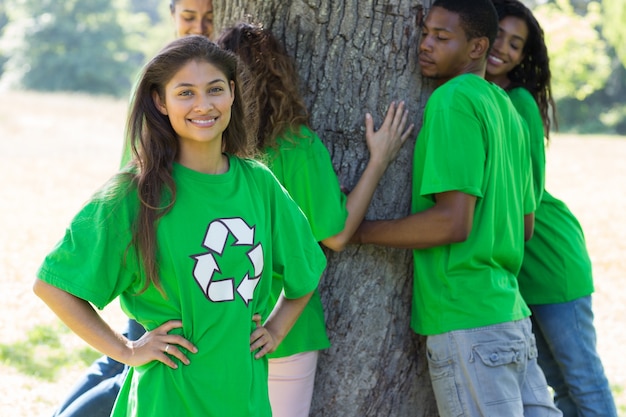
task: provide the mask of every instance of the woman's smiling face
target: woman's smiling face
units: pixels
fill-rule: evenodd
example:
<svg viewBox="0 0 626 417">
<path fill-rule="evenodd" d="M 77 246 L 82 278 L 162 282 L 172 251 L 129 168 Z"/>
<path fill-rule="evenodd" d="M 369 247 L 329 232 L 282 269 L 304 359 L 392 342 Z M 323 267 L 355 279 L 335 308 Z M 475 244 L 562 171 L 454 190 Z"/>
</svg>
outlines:
<svg viewBox="0 0 626 417">
<path fill-rule="evenodd" d="M 205 36 L 211 38 L 214 32 L 212 0 L 179 0 L 174 2 L 172 13 L 177 37 L 187 36 L 192 34 Z"/>
<path fill-rule="evenodd" d="M 487 65 L 487 73 L 490 80 L 495 80 L 503 78 L 518 65 L 524 60 L 524 49 L 528 36 L 528 27 L 524 20 L 512 16 L 508 16 L 500 20 L 498 34 L 488 58 Z"/>
<path fill-rule="evenodd" d="M 165 86 L 164 97 L 160 97 L 155 93 L 153 98 L 157 107 L 162 114 L 167 115 L 174 130 L 179 138 L 181 150 L 187 147 L 195 148 L 208 146 L 213 151 L 221 154 L 222 144 L 222 134 L 229 124 L 231 115 L 231 109 L 234 99 L 234 82 L 227 79 L 226 75 L 214 65 L 204 61 L 192 60 L 185 64 L 172 78 Z"/>
</svg>

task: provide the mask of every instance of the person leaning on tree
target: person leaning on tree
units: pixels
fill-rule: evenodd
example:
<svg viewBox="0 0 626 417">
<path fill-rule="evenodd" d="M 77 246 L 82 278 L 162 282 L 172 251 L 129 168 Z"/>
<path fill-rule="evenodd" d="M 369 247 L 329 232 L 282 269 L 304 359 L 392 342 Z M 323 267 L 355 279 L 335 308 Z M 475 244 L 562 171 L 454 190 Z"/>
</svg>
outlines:
<svg viewBox="0 0 626 417">
<path fill-rule="evenodd" d="M 524 258 L 518 278 L 521 294 L 532 312 L 531 319 L 538 349 L 538 362 L 554 392 L 555 403 L 565 417 L 617 417 L 617 411 L 601 359 L 596 348 L 596 331 L 594 326 L 591 294 L 594 290 L 592 268 L 581 225 L 565 203 L 545 191 L 545 140 L 549 140 L 551 121 L 556 121 L 555 104 L 552 98 L 549 58 L 542 29 L 530 10 L 518 0 L 493 0 L 500 20 L 498 35 L 488 59 L 485 77 L 507 91 L 514 105 L 527 124 L 531 135 L 531 151 L 535 192 L 539 203 L 535 215 L 534 237 L 526 243 Z"/>
<path fill-rule="evenodd" d="M 537 351 L 529 317 L 530 312 L 519 291 L 516 278 L 523 258 L 524 243 L 532 234 L 535 205 L 527 130 L 504 91 L 484 80 L 487 54 L 498 32 L 498 17 L 490 0 L 436 0 L 425 19 L 419 50 L 419 63 L 422 75 L 435 81 L 436 87 L 425 108 L 423 126 L 417 139 L 414 152 L 411 214 L 403 219 L 364 221 L 353 238 L 356 243 L 373 244 L 412 249 L 414 257 L 414 286 L 411 325 L 415 332 L 427 336 L 427 361 L 440 416 L 561 416 L 551 399 L 544 376 L 537 363 Z"/>
</svg>

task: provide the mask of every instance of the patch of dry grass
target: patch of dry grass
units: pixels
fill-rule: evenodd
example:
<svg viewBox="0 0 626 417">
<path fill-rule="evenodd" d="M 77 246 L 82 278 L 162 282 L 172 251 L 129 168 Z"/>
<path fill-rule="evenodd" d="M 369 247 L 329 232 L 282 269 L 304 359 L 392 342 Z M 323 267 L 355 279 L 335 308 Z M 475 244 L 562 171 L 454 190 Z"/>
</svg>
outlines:
<svg viewBox="0 0 626 417">
<path fill-rule="evenodd" d="M 11 346 L 15 349 L 27 344 L 27 332 L 39 325 L 56 327 L 58 322 L 47 307 L 32 294 L 31 287 L 37 269 L 45 255 L 62 235 L 66 226 L 83 202 L 116 170 L 121 152 L 123 130 L 127 102 L 87 96 L 63 95 L 50 95 L 22 92 L 2 93 L 0 104 L 0 230 L 0 346 Z M 58 380 L 50 381 L 21 373 L 14 367 L 5 363 L 0 365 L 0 415 L 20 417 L 50 415 L 54 406 L 68 391 L 85 367 L 78 357 L 73 365 L 62 368 Z M 78 355 L 86 344 L 72 334 L 60 334 L 63 349 Z M 121 328 L 125 319 L 116 304 L 105 310 L 106 316 Z M 47 353 L 35 350 L 32 367 L 37 367 L 37 357 Z"/>
<path fill-rule="evenodd" d="M 32 294 L 31 287 L 37 268 L 45 255 L 62 235 L 65 227 L 82 203 L 116 170 L 121 152 L 122 136 L 127 103 L 109 99 L 70 95 L 53 95 L 19 92 L 2 93 L 0 104 L 0 236 L 0 347 L 12 346 L 17 349 L 28 342 L 28 332 L 38 326 L 57 328 L 58 323 L 47 307 Z M 567 202 L 584 227 L 595 271 L 596 292 L 594 299 L 599 348 L 611 383 L 617 387 L 626 387 L 626 364 L 622 354 L 626 341 L 626 327 L 623 322 L 626 312 L 626 214 L 623 209 L 626 204 L 626 138 L 556 136 L 548 152 L 548 189 L 556 196 Z M 49 415 L 86 367 L 79 357 L 86 345 L 72 334 L 60 332 L 60 349 L 76 356 L 76 362 L 62 367 L 57 378 L 51 381 L 33 376 L 7 363 L 0 364 L 0 415 L 20 417 Z M 116 304 L 103 311 L 106 318 L 120 329 L 126 320 Z M 617 398 L 622 416 L 626 416 L 626 394 L 622 391 Z M 34 349 L 32 366 L 37 366 L 37 357 L 48 353 Z"/>
</svg>

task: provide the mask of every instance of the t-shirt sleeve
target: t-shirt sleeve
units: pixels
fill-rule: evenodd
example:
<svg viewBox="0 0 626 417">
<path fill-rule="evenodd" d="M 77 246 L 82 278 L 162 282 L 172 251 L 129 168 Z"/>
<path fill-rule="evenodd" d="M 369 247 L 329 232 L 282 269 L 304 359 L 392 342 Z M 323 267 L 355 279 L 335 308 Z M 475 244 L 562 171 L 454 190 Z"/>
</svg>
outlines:
<svg viewBox="0 0 626 417">
<path fill-rule="evenodd" d="M 318 285 L 321 276 L 326 266 L 326 259 L 320 246 L 312 232 L 307 219 L 289 194 L 273 176 L 269 186 L 273 200 L 272 227 L 272 253 L 274 273 L 283 277 L 284 292 L 286 298 L 298 298 L 314 290 Z"/>
<path fill-rule="evenodd" d="M 291 196 L 307 217 L 316 240 L 321 241 L 340 232 L 344 229 L 348 213 L 346 204 L 348 199 L 342 191 L 328 151 L 317 135 L 308 128 L 302 127 L 301 136 L 298 140 L 298 149 L 293 149 L 293 146 L 283 146 L 279 154 L 284 170 L 284 177 L 281 181 Z"/>
<path fill-rule="evenodd" d="M 37 273 L 37 277 L 43 281 L 90 302 L 100 309 L 104 307 L 134 283 L 136 278 L 137 264 L 135 253 L 129 247 L 131 236 L 131 213 L 133 208 L 129 206 L 129 198 L 110 198 L 106 192 L 101 192 L 89 201 L 74 218 L 62 238 L 44 260 Z"/>
<path fill-rule="evenodd" d="M 428 110 L 429 114 L 422 129 L 425 133 L 419 136 L 418 141 L 424 141 L 417 146 L 424 146 L 423 175 L 420 191 L 420 195 L 425 196 L 448 191 L 458 191 L 478 197 L 482 197 L 482 188 L 485 159 L 485 148 L 481 126 L 477 118 L 463 109 L 461 100 L 455 98 L 454 105 L 444 104 L 441 100 L 437 101 Z"/>
</svg>

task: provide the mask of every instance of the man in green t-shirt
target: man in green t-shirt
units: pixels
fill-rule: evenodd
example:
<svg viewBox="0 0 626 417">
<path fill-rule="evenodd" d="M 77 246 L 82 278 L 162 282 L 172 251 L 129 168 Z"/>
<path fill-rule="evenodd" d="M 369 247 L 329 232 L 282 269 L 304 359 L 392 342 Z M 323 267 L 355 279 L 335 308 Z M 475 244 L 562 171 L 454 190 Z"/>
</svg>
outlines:
<svg viewBox="0 0 626 417">
<path fill-rule="evenodd" d="M 415 145 L 413 169 L 412 214 L 402 219 L 363 222 L 353 241 L 414 249 L 414 287 L 411 326 L 418 334 L 426 335 L 430 376 L 441 416 L 484 416 L 561 415 L 550 398 L 545 378 L 536 362 L 536 346 L 529 319 L 530 311 L 520 295 L 516 279 L 523 257 L 524 241 L 532 235 L 534 200 L 527 128 L 514 110 L 506 92 L 484 80 L 487 53 L 497 34 L 498 18 L 490 0 L 436 0 L 425 21 L 419 51 L 419 61 L 422 75 L 434 79 L 437 86 L 426 106 L 423 126 Z"/>
</svg>

